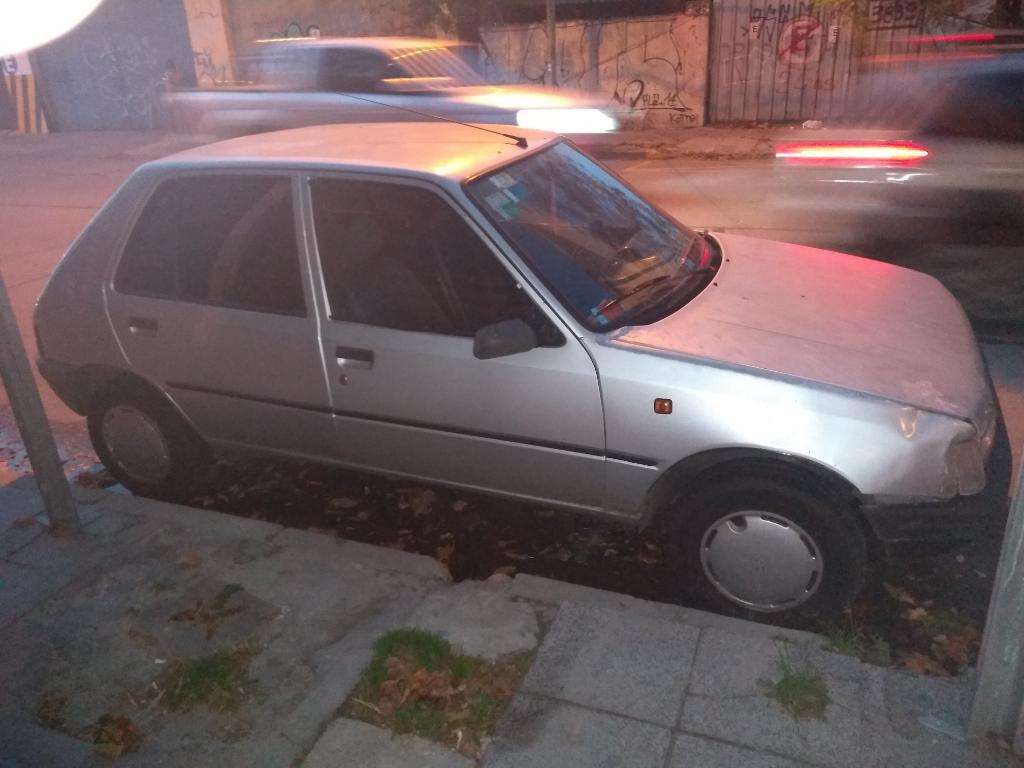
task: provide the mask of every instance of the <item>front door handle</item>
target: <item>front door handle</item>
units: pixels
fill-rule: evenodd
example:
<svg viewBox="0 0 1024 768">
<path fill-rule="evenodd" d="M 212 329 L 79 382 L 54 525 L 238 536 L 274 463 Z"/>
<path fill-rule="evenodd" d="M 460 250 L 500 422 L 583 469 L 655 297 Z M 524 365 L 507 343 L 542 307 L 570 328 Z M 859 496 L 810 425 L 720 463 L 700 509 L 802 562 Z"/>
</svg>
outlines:
<svg viewBox="0 0 1024 768">
<path fill-rule="evenodd" d="M 158 323 L 155 319 L 142 317 L 128 317 L 128 331 L 134 335 L 155 335 L 158 330 Z"/>
<path fill-rule="evenodd" d="M 374 361 L 374 354 L 372 350 L 355 348 L 343 347 L 336 347 L 336 355 L 338 366 L 347 369 L 372 369 Z"/>
</svg>

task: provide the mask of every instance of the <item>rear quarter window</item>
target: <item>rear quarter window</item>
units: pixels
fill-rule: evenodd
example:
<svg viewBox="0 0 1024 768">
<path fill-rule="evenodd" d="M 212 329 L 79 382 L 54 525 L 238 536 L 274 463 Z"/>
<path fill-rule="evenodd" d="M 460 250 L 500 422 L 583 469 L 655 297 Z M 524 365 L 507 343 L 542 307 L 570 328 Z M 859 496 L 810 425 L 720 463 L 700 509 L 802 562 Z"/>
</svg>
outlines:
<svg viewBox="0 0 1024 768">
<path fill-rule="evenodd" d="M 284 176 L 256 175 L 199 175 L 170 179 L 161 183 L 149 198 L 128 239 L 115 276 L 114 288 L 121 293 L 279 314 L 302 315 L 306 313 L 294 225 L 291 178 Z"/>
</svg>

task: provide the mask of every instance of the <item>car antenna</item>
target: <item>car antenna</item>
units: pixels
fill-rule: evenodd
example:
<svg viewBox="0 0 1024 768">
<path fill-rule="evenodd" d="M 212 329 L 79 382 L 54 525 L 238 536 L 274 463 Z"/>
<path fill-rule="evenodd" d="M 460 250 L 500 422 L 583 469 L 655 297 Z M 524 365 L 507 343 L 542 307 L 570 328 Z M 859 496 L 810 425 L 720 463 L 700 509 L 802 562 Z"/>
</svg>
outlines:
<svg viewBox="0 0 1024 768">
<path fill-rule="evenodd" d="M 387 107 L 411 113 L 420 116 L 451 123 L 501 136 L 512 140 L 520 149 L 528 149 L 528 143 L 525 137 L 515 135 L 487 128 L 474 124 L 464 122 L 440 115 L 420 111 L 413 109 L 384 102 L 346 92 L 340 92 L 340 95 L 380 106 Z"/>
</svg>

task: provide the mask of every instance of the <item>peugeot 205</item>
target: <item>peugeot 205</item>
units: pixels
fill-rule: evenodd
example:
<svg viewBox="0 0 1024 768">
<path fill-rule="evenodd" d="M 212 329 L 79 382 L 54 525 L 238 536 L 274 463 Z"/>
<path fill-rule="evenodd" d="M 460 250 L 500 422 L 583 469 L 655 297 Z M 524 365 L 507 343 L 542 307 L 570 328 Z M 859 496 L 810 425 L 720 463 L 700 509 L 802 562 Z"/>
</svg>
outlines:
<svg viewBox="0 0 1024 768">
<path fill-rule="evenodd" d="M 832 252 L 686 228 L 563 138 L 524 130 L 513 136 L 451 123 L 319 126 L 246 137 L 194 149 L 137 168 L 72 245 L 40 297 L 35 313 L 41 372 L 68 406 L 85 415 L 96 451 L 114 476 L 137 495 L 181 494 L 218 452 L 243 449 L 443 484 L 645 524 L 657 517 L 680 545 L 680 579 L 693 579 L 725 603 L 759 611 L 835 610 L 857 593 L 876 543 L 966 535 L 1005 499 L 1007 478 L 994 468 L 1001 418 L 983 359 L 962 308 L 936 280 L 917 272 Z"/>
</svg>

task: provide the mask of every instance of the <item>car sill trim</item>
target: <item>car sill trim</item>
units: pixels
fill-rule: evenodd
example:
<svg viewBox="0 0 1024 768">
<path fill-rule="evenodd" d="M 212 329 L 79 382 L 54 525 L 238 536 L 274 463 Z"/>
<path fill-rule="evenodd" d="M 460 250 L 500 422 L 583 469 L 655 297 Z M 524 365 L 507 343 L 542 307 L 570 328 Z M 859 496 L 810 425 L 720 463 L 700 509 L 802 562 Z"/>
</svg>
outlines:
<svg viewBox="0 0 1024 768">
<path fill-rule="evenodd" d="M 599 449 L 557 442 L 525 439 L 519 436 L 470 430 L 451 426 L 393 418 L 280 399 L 252 396 L 228 390 L 204 387 L 178 382 L 167 382 L 168 387 L 182 391 L 239 399 L 264 404 L 332 415 L 337 417 L 382 423 L 409 428 L 441 432 L 456 435 L 524 445 L 597 457 L 648 467 L 655 467 L 659 464 L 658 460 L 621 453 L 608 453 Z"/>
</svg>

